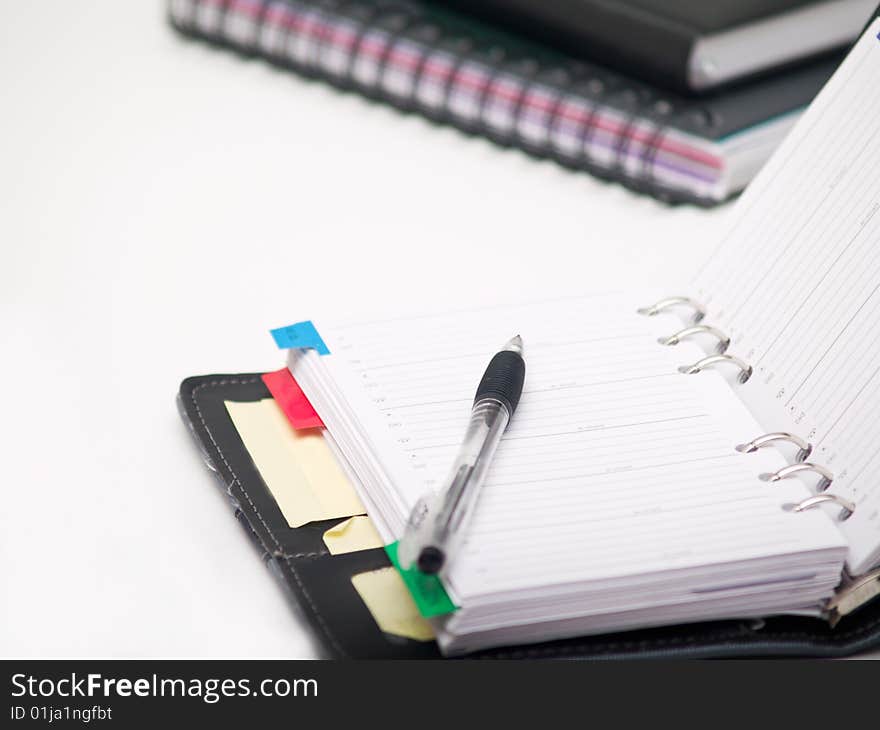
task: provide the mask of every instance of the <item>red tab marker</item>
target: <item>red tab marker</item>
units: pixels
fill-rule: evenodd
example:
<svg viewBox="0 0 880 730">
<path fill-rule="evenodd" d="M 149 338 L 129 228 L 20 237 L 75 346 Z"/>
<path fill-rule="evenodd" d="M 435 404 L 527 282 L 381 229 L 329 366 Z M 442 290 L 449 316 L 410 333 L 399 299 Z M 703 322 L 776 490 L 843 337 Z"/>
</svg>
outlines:
<svg viewBox="0 0 880 730">
<path fill-rule="evenodd" d="M 318 428 L 324 428 L 323 422 L 287 368 L 263 374 L 261 378 L 295 430 Z"/>
</svg>

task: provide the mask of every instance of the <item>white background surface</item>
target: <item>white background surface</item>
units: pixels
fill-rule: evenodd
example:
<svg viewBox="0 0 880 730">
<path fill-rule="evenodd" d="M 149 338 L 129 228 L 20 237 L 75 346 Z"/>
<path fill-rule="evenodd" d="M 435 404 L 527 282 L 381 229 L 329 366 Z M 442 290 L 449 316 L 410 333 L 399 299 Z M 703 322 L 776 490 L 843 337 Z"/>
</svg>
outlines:
<svg viewBox="0 0 880 730">
<path fill-rule="evenodd" d="M 4 389 L 0 419 L 3 503 L 0 515 L 0 656 L 314 656 L 316 650 L 271 576 L 260 564 L 189 440 L 173 404 L 179 381 L 187 375 L 274 369 L 283 363 L 266 330 L 319 312 L 399 312 L 465 301 L 490 301 L 514 286 L 524 297 L 674 282 L 714 243 L 724 212 L 672 208 L 523 155 L 235 56 L 179 39 L 165 24 L 163 3 L 51 1 L 0 5 L 0 85 L 4 98 L 0 142 L 0 335 Z"/>
</svg>

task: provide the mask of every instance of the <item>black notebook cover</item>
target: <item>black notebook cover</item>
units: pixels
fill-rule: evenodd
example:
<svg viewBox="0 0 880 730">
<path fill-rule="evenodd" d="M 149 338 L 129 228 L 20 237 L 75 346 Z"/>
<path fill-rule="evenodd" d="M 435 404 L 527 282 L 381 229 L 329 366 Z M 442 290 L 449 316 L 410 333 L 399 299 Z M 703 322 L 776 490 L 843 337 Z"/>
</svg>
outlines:
<svg viewBox="0 0 880 730">
<path fill-rule="evenodd" d="M 397 637 L 382 632 L 351 583 L 352 576 L 391 565 L 383 549 L 377 548 L 331 556 L 323 541 L 323 533 L 340 520 L 313 522 L 298 528 L 290 528 L 247 451 L 224 405 L 225 401 L 250 402 L 272 397 L 258 373 L 191 377 L 182 382 L 178 397 L 179 410 L 208 469 L 212 472 L 250 542 L 320 640 L 329 658 L 440 658 L 436 644 Z M 616 658 L 790 656 L 845 656 L 880 646 L 880 598 L 843 618 L 833 630 L 824 620 L 799 617 L 773 617 L 765 621 L 737 620 L 705 622 L 485 650 L 470 656 L 474 658 Z"/>
<path fill-rule="evenodd" d="M 821 2 L 821 0 L 630 0 L 443 0 L 445 4 L 476 13 L 559 47 L 577 56 L 594 60 L 682 93 L 692 93 L 689 66 L 695 44 L 704 37 L 765 20 Z"/>
</svg>

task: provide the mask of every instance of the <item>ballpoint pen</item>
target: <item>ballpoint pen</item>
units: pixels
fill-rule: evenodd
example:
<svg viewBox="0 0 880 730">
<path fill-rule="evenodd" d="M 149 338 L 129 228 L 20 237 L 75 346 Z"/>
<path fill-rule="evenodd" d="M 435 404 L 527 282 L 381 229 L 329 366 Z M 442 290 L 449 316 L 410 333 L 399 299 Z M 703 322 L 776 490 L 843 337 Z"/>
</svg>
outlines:
<svg viewBox="0 0 880 730">
<path fill-rule="evenodd" d="M 465 534 L 490 463 L 521 396 L 525 374 L 522 338 L 517 334 L 490 361 L 477 389 L 468 426 L 462 444 L 444 488 L 436 494 L 422 497 L 414 507 L 398 547 L 398 558 L 402 568 L 408 569 L 414 565 L 423 573 L 436 574 L 447 565 Z"/>
</svg>

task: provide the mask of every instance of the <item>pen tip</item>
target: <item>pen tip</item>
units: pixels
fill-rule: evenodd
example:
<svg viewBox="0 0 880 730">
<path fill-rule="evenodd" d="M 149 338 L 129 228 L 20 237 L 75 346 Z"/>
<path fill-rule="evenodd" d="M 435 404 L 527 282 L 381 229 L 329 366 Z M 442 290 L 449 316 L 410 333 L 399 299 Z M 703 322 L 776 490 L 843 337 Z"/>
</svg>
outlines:
<svg viewBox="0 0 880 730">
<path fill-rule="evenodd" d="M 508 351 L 513 351 L 522 354 L 523 350 L 523 341 L 520 335 L 518 334 L 510 339 L 506 345 L 504 349 Z"/>
</svg>

